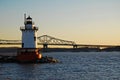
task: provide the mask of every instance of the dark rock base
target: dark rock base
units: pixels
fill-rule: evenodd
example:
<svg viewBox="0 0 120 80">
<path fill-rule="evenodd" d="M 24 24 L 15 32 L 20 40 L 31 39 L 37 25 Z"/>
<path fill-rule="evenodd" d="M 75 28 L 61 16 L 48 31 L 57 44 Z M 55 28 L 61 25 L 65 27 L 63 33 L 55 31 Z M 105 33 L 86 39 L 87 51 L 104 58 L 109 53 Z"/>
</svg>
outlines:
<svg viewBox="0 0 120 80">
<path fill-rule="evenodd" d="M 16 56 L 4 56 L 0 55 L 0 63 L 58 63 L 59 61 L 58 60 L 51 57 L 46 56 L 41 58 L 42 59 L 38 59 L 34 61 L 20 62 L 16 59 Z"/>
</svg>

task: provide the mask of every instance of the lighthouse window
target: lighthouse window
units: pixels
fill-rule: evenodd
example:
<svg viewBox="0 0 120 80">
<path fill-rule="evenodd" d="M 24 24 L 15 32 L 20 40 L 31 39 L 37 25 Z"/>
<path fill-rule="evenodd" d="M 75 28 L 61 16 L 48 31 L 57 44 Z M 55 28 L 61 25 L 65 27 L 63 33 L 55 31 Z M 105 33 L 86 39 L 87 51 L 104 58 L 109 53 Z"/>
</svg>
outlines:
<svg viewBox="0 0 120 80">
<path fill-rule="evenodd" d="M 24 47 L 24 43 L 22 43 L 22 49 Z"/>
<path fill-rule="evenodd" d="M 32 24 L 32 21 L 27 21 L 26 23 L 28 24 Z"/>
<path fill-rule="evenodd" d="M 36 37 L 34 37 L 34 41 L 36 41 Z"/>
</svg>

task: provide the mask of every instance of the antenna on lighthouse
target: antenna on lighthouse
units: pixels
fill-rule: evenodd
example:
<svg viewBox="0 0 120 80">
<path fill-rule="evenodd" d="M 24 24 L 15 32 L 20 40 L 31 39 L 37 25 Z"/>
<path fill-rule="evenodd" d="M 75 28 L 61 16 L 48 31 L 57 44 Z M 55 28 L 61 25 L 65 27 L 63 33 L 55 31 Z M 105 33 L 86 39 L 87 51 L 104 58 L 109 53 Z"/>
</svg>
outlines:
<svg viewBox="0 0 120 80">
<path fill-rule="evenodd" d="M 24 24 L 26 24 L 26 12 L 24 15 Z"/>
</svg>

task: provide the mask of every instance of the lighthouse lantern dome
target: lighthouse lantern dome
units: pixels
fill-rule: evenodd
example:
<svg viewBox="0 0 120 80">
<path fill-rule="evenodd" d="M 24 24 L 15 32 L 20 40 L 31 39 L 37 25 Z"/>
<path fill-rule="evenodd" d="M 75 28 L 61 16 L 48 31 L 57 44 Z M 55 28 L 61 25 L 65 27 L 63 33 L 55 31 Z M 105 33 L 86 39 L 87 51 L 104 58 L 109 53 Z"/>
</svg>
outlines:
<svg viewBox="0 0 120 80">
<path fill-rule="evenodd" d="M 32 19 L 29 15 L 27 18 L 28 21 L 28 19 Z"/>
<path fill-rule="evenodd" d="M 32 24 L 32 19 L 29 15 L 26 19 L 26 23 L 28 24 Z"/>
</svg>

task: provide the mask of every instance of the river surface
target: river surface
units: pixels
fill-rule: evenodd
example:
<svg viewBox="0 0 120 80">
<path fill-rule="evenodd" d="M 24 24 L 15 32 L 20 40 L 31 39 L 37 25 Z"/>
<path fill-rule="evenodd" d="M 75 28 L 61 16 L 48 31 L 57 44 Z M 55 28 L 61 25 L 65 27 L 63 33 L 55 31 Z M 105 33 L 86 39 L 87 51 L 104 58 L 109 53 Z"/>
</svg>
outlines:
<svg viewBox="0 0 120 80">
<path fill-rule="evenodd" d="M 59 60 L 60 62 L 61 63 L 56 63 L 38 64 L 28 64 L 10 63 L 0 63 L 0 80 L 120 80 L 120 52 L 54 52 L 50 53 L 43 53 L 44 56 L 50 56 L 55 58 Z"/>
</svg>

